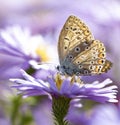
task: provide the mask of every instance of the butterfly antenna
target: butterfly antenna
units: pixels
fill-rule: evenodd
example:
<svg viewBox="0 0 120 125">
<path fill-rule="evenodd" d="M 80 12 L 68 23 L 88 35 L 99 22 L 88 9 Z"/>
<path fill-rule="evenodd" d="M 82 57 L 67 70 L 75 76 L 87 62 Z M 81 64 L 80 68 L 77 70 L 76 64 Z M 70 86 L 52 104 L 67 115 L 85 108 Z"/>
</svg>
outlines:
<svg viewBox="0 0 120 125">
<path fill-rule="evenodd" d="M 38 62 L 40 63 L 35 62 L 31 62 L 29 63 L 33 66 L 32 67 L 38 70 L 38 69 L 42 69 L 51 70 L 49 69 L 53 70 L 56 70 L 57 64 L 52 63 L 48 62 Z"/>
</svg>

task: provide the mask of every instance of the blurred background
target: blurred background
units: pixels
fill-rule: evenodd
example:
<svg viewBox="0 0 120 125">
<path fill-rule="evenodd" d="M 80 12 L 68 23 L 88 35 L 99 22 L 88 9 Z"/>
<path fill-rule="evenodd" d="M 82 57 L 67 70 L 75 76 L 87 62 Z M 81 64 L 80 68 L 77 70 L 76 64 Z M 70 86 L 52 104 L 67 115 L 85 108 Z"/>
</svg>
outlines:
<svg viewBox="0 0 120 125">
<path fill-rule="evenodd" d="M 120 58 L 120 0 L 106 0 L 102 1 L 98 0 L 59 0 L 61 1 L 53 0 L 0 0 L 0 57 L 1 55 L 0 62 L 0 125 L 53 125 L 52 117 L 50 112 L 51 108 L 51 102 L 45 97 L 32 97 L 24 99 L 21 99 L 21 97 L 16 95 L 17 92 L 10 87 L 11 83 L 7 80 L 12 77 L 21 77 L 19 73 L 19 69 L 22 68 L 26 70 L 30 69 L 30 65 L 27 57 L 37 62 L 41 61 L 46 62 L 58 63 L 57 48 L 57 44 L 60 31 L 67 18 L 71 15 L 75 15 L 85 22 L 89 27 L 95 38 L 101 40 L 105 44 L 107 53 L 107 58 L 113 63 L 113 67 L 108 73 L 98 76 L 93 76 L 83 77 L 82 79 L 87 82 L 92 82 L 96 80 L 102 81 L 107 78 L 111 78 L 115 84 L 119 87 L 118 101 L 120 97 Z M 70 109 L 73 115 L 67 116 L 73 125 L 99 125 L 100 123 L 103 125 L 109 124 L 110 125 L 120 125 L 120 103 L 114 104 L 97 104 L 90 101 L 85 101 L 83 107 L 85 108 L 75 109 Z M 23 56 L 18 57 L 10 50 L 8 54 L 8 49 L 14 48 L 14 51 L 16 51 L 15 47 L 20 47 L 21 53 L 28 56 L 21 57 Z M 40 72 L 34 73 L 34 77 L 39 77 Z"/>
</svg>

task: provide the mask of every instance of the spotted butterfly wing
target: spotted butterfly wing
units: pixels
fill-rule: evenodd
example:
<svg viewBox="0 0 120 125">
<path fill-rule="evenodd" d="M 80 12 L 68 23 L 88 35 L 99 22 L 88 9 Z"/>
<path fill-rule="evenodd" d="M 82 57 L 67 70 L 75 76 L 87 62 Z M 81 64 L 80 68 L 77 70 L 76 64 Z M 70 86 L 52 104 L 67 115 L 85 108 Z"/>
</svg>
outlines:
<svg viewBox="0 0 120 125">
<path fill-rule="evenodd" d="M 73 48 L 74 49 L 75 46 L 82 43 L 86 41 L 87 42 L 89 43 L 90 42 L 93 40 L 93 36 L 90 31 L 89 29 L 81 20 L 74 16 L 69 16 L 69 17 L 63 27 L 59 36 L 58 49 L 58 51 L 60 63 L 64 60 L 67 54 L 69 54 L 69 50 L 70 52 Z"/>
<path fill-rule="evenodd" d="M 64 74 L 71 75 L 71 76 L 76 74 L 77 75 L 91 75 L 100 74 L 108 71 L 110 68 L 112 64 L 110 61 L 106 60 L 105 49 L 103 43 L 97 40 L 94 40 L 94 39 L 89 29 L 81 20 L 74 16 L 70 16 L 67 20 L 62 29 L 59 37 L 58 48 L 59 57 L 60 63 L 59 70 Z"/>
<path fill-rule="evenodd" d="M 76 73 L 78 75 L 90 75 L 101 74 L 108 71 L 111 68 L 112 64 L 110 61 L 106 60 L 106 54 L 104 44 L 98 40 L 93 40 L 90 45 L 85 48 L 83 52 L 82 50 L 81 53 L 79 53 L 74 59 L 73 57 L 72 63 L 78 67 L 78 69 Z"/>
</svg>

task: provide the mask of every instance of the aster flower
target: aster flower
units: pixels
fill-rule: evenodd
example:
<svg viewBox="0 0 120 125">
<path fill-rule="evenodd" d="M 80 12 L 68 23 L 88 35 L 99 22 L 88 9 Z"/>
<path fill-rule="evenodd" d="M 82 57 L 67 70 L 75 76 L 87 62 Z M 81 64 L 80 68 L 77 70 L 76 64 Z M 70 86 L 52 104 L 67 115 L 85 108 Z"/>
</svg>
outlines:
<svg viewBox="0 0 120 125">
<path fill-rule="evenodd" d="M 1 67 L 0 72 L 2 72 L 1 80 L 2 79 L 12 77 L 12 74 L 14 74 L 13 77 L 14 75 L 18 76 L 18 75 L 17 71 L 21 68 L 26 69 L 30 66 L 29 62 L 32 60 L 37 61 L 39 60 L 39 57 L 35 53 L 34 48 L 35 50 L 34 45 L 32 50 L 30 47 L 33 47 L 31 46 L 30 46 L 32 37 L 30 35 L 30 31 L 27 29 L 22 29 L 22 28 L 18 26 L 14 26 L 12 27 L 7 27 L 6 30 L 1 30 L 0 33 L 0 54 L 3 55 L 0 62 Z M 8 72 L 10 71 L 11 73 Z M 29 43 L 29 47 L 28 45 Z"/>
<path fill-rule="evenodd" d="M 49 60 L 48 56 L 49 52 L 51 55 L 52 53 L 50 53 L 52 49 L 54 51 L 53 47 L 49 46 L 49 43 L 46 43 L 45 42 L 44 38 L 40 35 L 31 35 L 30 30 L 27 28 L 23 28 L 17 25 L 16 25 L 12 27 L 8 27 L 5 29 L 0 31 L 0 53 L 1 57 L 0 64 L 0 72 L 2 72 L 0 79 L 6 79 L 12 77 L 16 77 L 20 76 L 19 70 L 22 68 L 22 69 L 27 70 L 31 67 L 31 62 L 37 62 L 35 63 L 42 61 L 40 60 L 45 61 Z M 51 48 L 51 50 L 46 47 L 46 44 Z"/>
<path fill-rule="evenodd" d="M 46 94 L 44 95 L 64 96 L 70 98 L 80 98 L 91 99 L 100 102 L 116 102 L 117 100 L 116 101 L 117 86 L 115 85 L 111 85 L 112 81 L 110 79 L 106 79 L 106 80 L 100 83 L 101 82 L 96 81 L 91 84 L 83 84 L 83 83 L 78 77 L 76 81 L 75 78 L 67 78 L 59 74 L 55 74 L 51 76 L 50 76 L 45 80 L 44 81 L 41 79 L 36 79 L 26 73 L 25 71 L 21 70 L 22 74 L 25 79 L 26 80 L 18 79 L 10 79 L 17 84 L 13 86 L 18 89 L 24 96 L 24 97 L 28 96 L 39 95 Z M 112 86 L 107 86 L 110 85 Z"/>
<path fill-rule="evenodd" d="M 63 76 L 57 73 L 52 74 L 48 76 L 46 80 L 38 79 L 35 78 L 27 74 L 25 71 L 21 70 L 24 80 L 22 79 L 9 79 L 15 83 L 16 84 L 12 86 L 18 90 L 19 90 L 19 94 L 23 94 L 23 98 L 24 97 L 39 95 L 48 95 L 51 99 L 52 97 L 52 105 L 53 113 L 55 117 L 55 119 L 59 124 L 63 124 L 63 125 L 67 124 L 67 120 L 63 120 L 66 115 L 68 111 L 71 100 L 76 99 L 89 99 L 97 101 L 102 103 L 107 102 L 117 102 L 116 96 L 117 90 L 116 91 L 117 87 L 116 85 L 111 85 L 112 81 L 109 79 L 104 80 L 106 81 L 100 82 L 96 81 L 91 84 L 85 84 L 81 81 L 79 77 L 69 77 Z"/>
</svg>

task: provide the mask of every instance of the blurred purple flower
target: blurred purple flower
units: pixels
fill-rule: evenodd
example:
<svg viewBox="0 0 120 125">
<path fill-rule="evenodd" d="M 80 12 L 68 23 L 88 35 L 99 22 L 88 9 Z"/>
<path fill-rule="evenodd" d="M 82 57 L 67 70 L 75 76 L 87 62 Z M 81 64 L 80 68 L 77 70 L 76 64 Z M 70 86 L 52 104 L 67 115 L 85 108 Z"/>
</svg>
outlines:
<svg viewBox="0 0 120 125">
<path fill-rule="evenodd" d="M 32 36 L 29 29 L 27 28 L 23 28 L 17 25 L 16 25 L 12 27 L 8 27 L 4 30 L 1 30 L 0 33 L 0 53 L 1 57 L 0 64 L 0 72 L 2 73 L 0 77 L 1 81 L 3 79 L 7 79 L 11 77 L 16 77 L 20 76 L 19 70 L 22 68 L 23 69 L 27 70 L 32 64 L 32 62 L 37 62 L 35 63 L 42 61 L 40 60 L 45 61 L 49 59 L 48 54 L 53 54 L 50 52 L 54 51 L 53 47 L 50 46 L 49 43 L 45 43 L 44 38 L 40 35 L 36 35 Z M 49 49 L 45 46 L 48 45 L 49 47 Z"/>
<path fill-rule="evenodd" d="M 79 108 L 74 108 L 72 107 L 67 117 L 72 124 L 73 125 L 81 125 L 79 124 L 86 125 L 119 125 L 120 121 L 120 106 L 118 106 L 114 104 L 100 104 L 102 105 L 97 105 L 92 108 L 89 110 L 85 110 L 85 111 L 77 109 Z"/>
<path fill-rule="evenodd" d="M 61 0 L 59 3 L 55 0 L 48 0 L 42 1 L 32 0 L 29 2 L 21 1 L 21 0 L 10 2 L 7 0 L 6 1 L 2 1 L 1 14 L 1 22 L 4 21 L 4 23 L 9 24 L 16 24 L 14 23 L 28 25 L 39 31 L 43 32 L 46 31 L 56 30 L 57 26 L 62 25 L 67 17 L 72 14 L 78 15 L 80 18 L 84 19 L 88 22 L 94 24 L 93 26 L 93 30 L 97 35 L 98 36 L 102 38 L 103 36 L 108 39 L 106 35 L 106 30 L 103 30 L 103 28 L 109 28 L 110 25 L 113 24 L 111 25 L 117 24 L 112 28 L 116 28 L 120 21 L 120 14 L 119 16 L 120 8 L 120 2 L 117 0 L 111 0 L 111 2 L 108 1 L 110 0 L 105 0 L 101 2 L 98 1 L 100 0 L 93 0 L 93 2 L 92 2 L 89 0 L 86 1 L 82 0 L 78 1 L 70 0 L 72 1 L 66 0 L 67 1 Z M 99 30 L 98 28 L 98 24 L 101 28 Z M 2 16 L 2 12 L 4 12 L 4 16 Z M 111 33 L 110 32 L 108 33 L 113 34 L 113 32 Z M 14 15 L 14 19 L 13 17 L 12 15 Z M 100 32 L 98 31 L 102 31 L 103 32 Z M 96 32 L 97 29 L 98 32 L 97 32 Z M 49 19 L 49 24 L 48 22 Z"/>
<path fill-rule="evenodd" d="M 69 114 L 68 112 L 67 118 L 71 124 L 72 125 L 89 125 L 89 121 L 88 114 L 84 111 L 81 109 L 79 109 L 75 107 L 70 106 L 72 107 L 69 109 Z"/>
<path fill-rule="evenodd" d="M 1 30 L 0 35 L 0 53 L 1 57 L 0 64 L 0 72 L 2 72 L 1 76 L 0 77 L 2 79 L 6 79 L 14 76 L 19 76 L 21 75 L 17 72 L 21 69 L 20 68 L 26 69 L 30 66 L 30 62 L 31 60 L 38 61 L 40 60 L 40 58 L 35 52 L 35 47 L 31 44 L 33 44 L 32 39 L 35 37 L 30 36 L 30 31 L 27 29 L 22 29 L 22 28 L 18 26 L 15 26 L 11 27 L 7 27 L 7 29 L 5 30 Z"/>
<path fill-rule="evenodd" d="M 119 125 L 120 123 L 120 107 L 118 107 L 114 105 L 106 104 L 108 105 L 104 105 L 96 106 L 97 107 L 93 109 L 93 114 L 92 112 L 91 119 L 89 125 L 97 125 L 95 124 L 100 125 Z"/>
<path fill-rule="evenodd" d="M 113 85 L 111 85 L 112 81 L 110 79 L 106 79 L 106 80 L 100 83 L 101 82 L 96 81 L 91 84 L 83 84 L 82 80 L 81 82 L 78 76 L 77 78 L 71 77 L 66 78 L 65 76 L 61 76 L 60 74 L 56 74 L 56 72 L 53 76 L 53 74 L 49 75 L 45 81 L 41 79 L 36 79 L 29 75 L 25 72 L 22 70 L 21 69 L 22 74 L 25 79 L 26 80 L 20 79 L 10 79 L 16 84 L 12 86 L 17 89 L 25 97 L 29 96 L 42 95 L 49 95 L 49 97 L 56 96 L 63 96 L 67 98 L 74 99 L 89 99 L 104 103 L 105 102 L 117 102 L 116 96 L 117 92 L 117 86 Z M 108 86 L 109 85 L 111 86 Z"/>
<path fill-rule="evenodd" d="M 37 53 L 36 55 L 35 51 L 32 51 L 35 49 L 34 46 L 32 46 L 30 45 L 34 43 L 30 43 L 30 42 L 32 38 L 31 34 L 30 36 L 30 31 L 26 28 L 22 29 L 22 28 L 18 26 L 14 26 L 12 27 L 8 27 L 4 30 L 1 30 L 0 35 L 0 52 L 7 55 L 13 56 L 27 60 L 33 60 L 31 59 L 37 60 L 38 58 Z M 30 48 L 33 47 L 33 49 Z"/>
<path fill-rule="evenodd" d="M 35 123 L 35 125 L 53 125 L 52 116 L 51 112 L 50 114 L 51 110 L 51 101 L 49 100 L 45 100 L 41 102 L 40 103 L 40 104 L 32 109 L 32 112 Z"/>
</svg>

